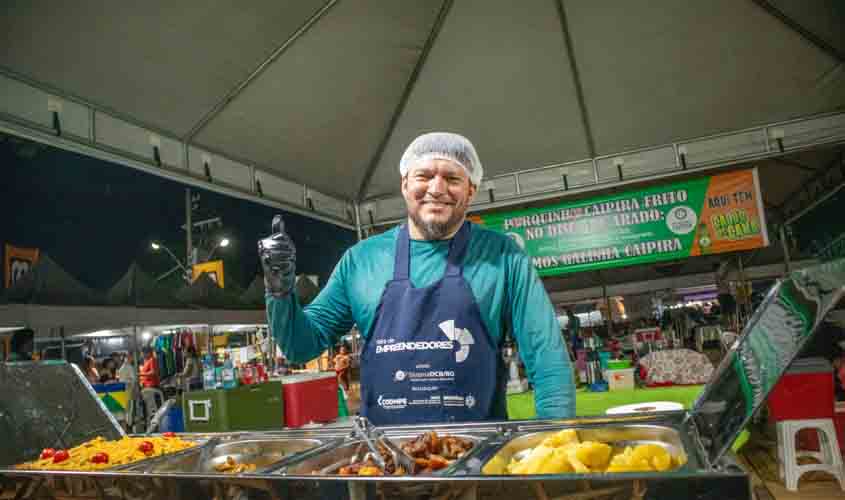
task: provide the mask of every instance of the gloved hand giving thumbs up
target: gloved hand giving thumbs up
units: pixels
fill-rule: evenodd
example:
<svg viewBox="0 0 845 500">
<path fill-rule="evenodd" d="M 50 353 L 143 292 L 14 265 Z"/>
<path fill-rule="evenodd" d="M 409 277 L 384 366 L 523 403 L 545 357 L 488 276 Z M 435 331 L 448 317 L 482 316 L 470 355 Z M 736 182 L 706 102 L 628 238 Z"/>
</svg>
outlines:
<svg viewBox="0 0 845 500">
<path fill-rule="evenodd" d="M 284 231 L 284 225 L 281 215 L 275 215 L 271 225 L 271 236 L 258 241 L 258 251 L 264 275 L 265 291 L 278 298 L 287 296 L 293 288 L 295 283 L 295 271 L 296 249 L 291 239 Z"/>
</svg>

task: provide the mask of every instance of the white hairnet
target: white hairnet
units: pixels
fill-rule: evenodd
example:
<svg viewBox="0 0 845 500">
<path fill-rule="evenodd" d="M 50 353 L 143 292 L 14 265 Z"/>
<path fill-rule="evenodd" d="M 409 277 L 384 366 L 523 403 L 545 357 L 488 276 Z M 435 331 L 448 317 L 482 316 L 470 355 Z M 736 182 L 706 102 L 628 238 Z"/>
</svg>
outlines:
<svg viewBox="0 0 845 500">
<path fill-rule="evenodd" d="M 418 136 L 407 148 L 400 161 L 399 170 L 403 178 L 415 164 L 428 160 L 437 159 L 450 160 L 460 165 L 466 170 L 472 184 L 479 186 L 483 175 L 483 168 L 473 144 L 465 137 L 458 134 L 443 132 L 433 132 Z"/>
</svg>

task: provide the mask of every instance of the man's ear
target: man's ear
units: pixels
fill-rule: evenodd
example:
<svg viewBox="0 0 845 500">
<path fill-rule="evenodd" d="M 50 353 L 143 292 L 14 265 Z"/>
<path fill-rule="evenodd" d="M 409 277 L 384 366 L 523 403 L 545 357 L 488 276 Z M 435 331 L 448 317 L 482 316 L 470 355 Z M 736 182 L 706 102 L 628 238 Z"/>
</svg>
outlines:
<svg viewBox="0 0 845 500">
<path fill-rule="evenodd" d="M 473 201 L 475 196 L 477 192 L 477 186 L 470 182 L 469 189 L 469 193 L 468 204 L 469 204 Z"/>
<path fill-rule="evenodd" d="M 406 175 L 401 178 L 400 185 L 401 191 L 404 197 L 407 191 L 407 188 L 408 176 Z"/>
</svg>

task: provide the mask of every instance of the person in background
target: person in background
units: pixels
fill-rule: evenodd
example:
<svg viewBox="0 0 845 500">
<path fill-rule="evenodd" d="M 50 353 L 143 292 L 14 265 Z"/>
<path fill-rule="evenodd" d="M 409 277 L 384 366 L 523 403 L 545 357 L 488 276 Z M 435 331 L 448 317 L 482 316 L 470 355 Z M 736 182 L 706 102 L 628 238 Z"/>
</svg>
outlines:
<svg viewBox="0 0 845 500">
<path fill-rule="evenodd" d="M 714 275 L 718 293 L 717 297 L 719 304 L 719 310 L 721 314 L 721 323 L 723 328 L 729 329 L 735 331 L 736 326 L 735 322 L 737 306 L 736 301 L 731 292 L 730 283 L 726 276 L 727 272 L 727 263 L 723 264 L 717 263 L 713 265 Z"/>
<path fill-rule="evenodd" d="M 114 378 L 117 379 L 117 372 L 123 364 L 124 358 L 126 353 L 123 351 L 116 351 L 111 353 L 110 357 L 114 364 L 115 369 L 114 370 Z"/>
<path fill-rule="evenodd" d="M 138 371 L 136 366 L 133 352 L 129 351 L 125 355 L 116 375 L 119 382 L 125 383 L 127 396 L 127 406 L 125 414 L 125 420 L 127 426 L 131 432 L 138 406 L 138 400 L 140 393 L 138 382 Z"/>
<path fill-rule="evenodd" d="M 121 382 L 127 383 L 127 386 L 131 381 L 137 382 L 137 373 L 134 360 L 134 355 L 132 352 L 128 352 L 125 356 L 123 362 L 117 372 L 117 379 Z"/>
<path fill-rule="evenodd" d="M 83 365 L 83 372 L 86 378 L 90 384 L 98 384 L 100 381 L 100 376 L 98 371 L 96 367 L 96 361 L 93 357 L 89 355 L 84 358 Z"/>
<path fill-rule="evenodd" d="M 573 356 L 577 356 L 577 351 L 582 348 L 583 342 L 580 336 L 580 332 L 581 326 L 580 319 L 576 316 L 571 308 L 566 308 L 566 313 L 568 320 L 567 325 L 567 329 L 569 333 Z"/>
<path fill-rule="evenodd" d="M 152 349 L 153 348 L 147 347 L 143 348 L 144 360 L 139 373 L 140 385 L 144 388 L 156 388 L 160 384 L 158 364 Z"/>
<path fill-rule="evenodd" d="M 102 369 L 99 373 L 100 377 L 100 383 L 109 383 L 117 380 L 117 376 L 116 378 L 117 366 L 115 360 L 111 356 L 103 361 Z"/>
<path fill-rule="evenodd" d="M 192 386 L 192 385 L 201 384 L 201 363 L 195 347 L 191 344 L 188 348 L 183 370 L 180 375 L 183 392 L 189 392 Z"/>
<path fill-rule="evenodd" d="M 351 358 L 348 353 L 345 345 L 341 345 L 338 354 L 336 354 L 333 361 L 337 379 L 338 380 L 338 384 L 343 386 L 344 390 L 348 392 L 350 388 L 350 372 Z"/>
</svg>

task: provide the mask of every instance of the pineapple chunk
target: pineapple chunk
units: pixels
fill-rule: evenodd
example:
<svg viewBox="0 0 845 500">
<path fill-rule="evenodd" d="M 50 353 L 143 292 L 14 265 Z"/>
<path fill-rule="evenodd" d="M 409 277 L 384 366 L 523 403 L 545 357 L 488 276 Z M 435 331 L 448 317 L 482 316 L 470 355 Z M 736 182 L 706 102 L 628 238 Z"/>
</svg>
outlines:
<svg viewBox="0 0 845 500">
<path fill-rule="evenodd" d="M 672 462 L 671 455 L 661 446 L 653 444 L 646 444 L 636 446 L 632 453 L 633 460 L 638 462 L 642 460 L 648 463 L 653 470 L 660 471 L 667 471 L 671 466 Z"/>
<path fill-rule="evenodd" d="M 553 448 L 541 445 L 533 449 L 529 455 L 522 460 L 514 464 L 509 465 L 509 472 L 513 474 L 536 474 L 551 457 L 555 449 Z"/>
<path fill-rule="evenodd" d="M 561 447 L 573 443 L 579 443 L 579 439 L 577 433 L 574 429 L 564 429 L 544 439 L 541 445 L 551 447 Z"/>
<path fill-rule="evenodd" d="M 576 456 L 580 462 L 593 471 L 604 471 L 608 464 L 612 450 L 610 446 L 604 443 L 587 441 L 579 444 L 576 450 Z"/>
<path fill-rule="evenodd" d="M 572 467 L 576 473 L 589 473 L 590 471 L 588 467 L 578 458 L 578 454 L 579 444 L 570 444 L 564 448 L 566 451 L 567 456 Z"/>
<path fill-rule="evenodd" d="M 567 449 L 559 447 L 553 449 L 553 452 L 549 459 L 545 462 L 537 473 L 540 474 L 557 474 L 574 472 L 568 457 Z"/>
</svg>

